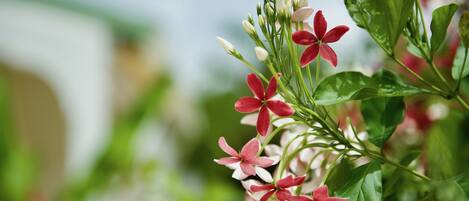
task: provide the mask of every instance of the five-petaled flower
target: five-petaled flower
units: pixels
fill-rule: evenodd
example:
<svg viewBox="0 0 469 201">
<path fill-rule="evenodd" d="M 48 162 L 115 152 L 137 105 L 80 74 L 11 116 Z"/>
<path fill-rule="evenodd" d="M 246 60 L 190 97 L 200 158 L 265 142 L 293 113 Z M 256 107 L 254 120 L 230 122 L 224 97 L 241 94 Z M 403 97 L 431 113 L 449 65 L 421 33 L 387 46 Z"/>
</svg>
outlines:
<svg viewBox="0 0 469 201">
<path fill-rule="evenodd" d="M 254 74 L 247 74 L 247 84 L 251 91 L 255 96 L 253 97 L 241 97 L 235 104 L 235 109 L 239 112 L 246 113 L 250 113 L 259 110 L 259 113 L 256 125 L 257 132 L 264 137 L 268 132 L 270 124 L 270 119 L 269 110 L 280 117 L 284 117 L 292 115 L 295 111 L 289 105 L 282 101 L 273 99 L 277 89 L 277 81 L 275 77 L 272 77 L 270 81 L 266 90 L 265 91 L 261 80 Z"/>
<path fill-rule="evenodd" d="M 314 190 L 313 193 L 312 199 L 306 196 L 294 196 L 294 197 L 289 200 L 291 201 L 348 201 L 348 199 L 335 197 L 329 197 L 328 188 L 327 186 L 321 186 Z"/>
<path fill-rule="evenodd" d="M 260 201 L 266 201 L 275 194 L 276 198 L 280 201 L 288 201 L 296 197 L 290 192 L 289 188 L 301 185 L 304 182 L 305 178 L 304 176 L 298 177 L 294 177 L 290 175 L 286 177 L 277 181 L 277 182 L 273 184 L 257 185 L 253 185 L 249 188 L 253 192 L 264 192 L 265 190 L 265 194 L 261 197 Z"/>
<path fill-rule="evenodd" d="M 260 141 L 254 138 L 244 145 L 242 149 L 239 153 L 230 146 L 227 143 L 224 137 L 220 137 L 218 141 L 219 147 L 226 153 L 231 156 L 213 160 L 218 164 L 227 166 L 235 170 L 233 174 L 233 178 L 240 180 L 244 179 L 249 176 L 256 175 L 256 174 L 260 177 L 265 180 L 269 180 L 272 178 L 265 178 L 271 176 L 264 168 L 268 167 L 274 164 L 274 161 L 266 157 L 262 157 L 256 156 L 260 148 Z"/>
<path fill-rule="evenodd" d="M 314 21 L 314 30 L 315 34 L 305 30 L 301 30 L 294 33 L 292 36 L 293 41 L 298 44 L 308 46 L 303 53 L 300 60 L 301 66 L 304 67 L 310 63 L 316 58 L 318 54 L 332 65 L 337 67 L 337 56 L 333 49 L 327 43 L 332 43 L 337 41 L 350 29 L 344 25 L 337 26 L 332 29 L 326 33 L 327 29 L 327 23 L 323 15 L 321 9 L 315 14 Z"/>
</svg>

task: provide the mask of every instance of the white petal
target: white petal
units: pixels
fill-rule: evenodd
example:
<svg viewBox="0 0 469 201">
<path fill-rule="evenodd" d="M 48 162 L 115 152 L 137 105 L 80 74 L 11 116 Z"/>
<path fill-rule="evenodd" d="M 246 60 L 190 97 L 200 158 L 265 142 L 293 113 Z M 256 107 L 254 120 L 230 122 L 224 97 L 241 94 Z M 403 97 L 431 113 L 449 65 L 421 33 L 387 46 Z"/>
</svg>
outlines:
<svg viewBox="0 0 469 201">
<path fill-rule="evenodd" d="M 310 7 L 301 7 L 292 14 L 291 19 L 296 22 L 302 22 L 304 21 L 313 14 L 313 9 Z"/>
<path fill-rule="evenodd" d="M 273 144 L 268 144 L 270 145 L 266 145 L 264 149 L 267 156 L 278 156 L 282 154 L 282 148 L 280 146 Z"/>
<path fill-rule="evenodd" d="M 238 169 L 236 168 L 240 168 L 240 162 L 238 162 L 234 163 L 225 165 L 227 167 L 233 170 Z"/>
<path fill-rule="evenodd" d="M 241 181 L 242 186 L 248 191 L 250 191 L 251 186 L 254 185 L 262 185 L 262 183 L 258 181 L 253 179 L 248 179 L 250 180 Z"/>
<path fill-rule="evenodd" d="M 232 178 L 239 180 L 242 180 L 248 177 L 248 175 L 244 174 L 241 169 L 242 168 L 236 168 L 232 175 Z"/>
<path fill-rule="evenodd" d="M 276 155 L 278 156 L 267 157 L 274 162 L 271 164 L 274 165 L 278 164 L 278 163 L 280 160 L 280 155 Z"/>
<path fill-rule="evenodd" d="M 253 113 L 251 114 L 245 115 L 241 120 L 241 124 L 245 125 L 256 126 L 257 121 L 258 117 L 258 113 Z"/>
<path fill-rule="evenodd" d="M 268 183 L 272 183 L 273 181 L 272 175 L 266 170 L 264 168 L 258 167 L 256 165 L 255 169 L 257 176 L 258 176 L 263 180 Z"/>
<path fill-rule="evenodd" d="M 278 119 L 272 123 L 274 126 L 279 127 L 283 126 L 285 124 L 290 123 L 295 121 L 294 119 L 290 118 L 281 118 L 279 119 Z"/>
</svg>

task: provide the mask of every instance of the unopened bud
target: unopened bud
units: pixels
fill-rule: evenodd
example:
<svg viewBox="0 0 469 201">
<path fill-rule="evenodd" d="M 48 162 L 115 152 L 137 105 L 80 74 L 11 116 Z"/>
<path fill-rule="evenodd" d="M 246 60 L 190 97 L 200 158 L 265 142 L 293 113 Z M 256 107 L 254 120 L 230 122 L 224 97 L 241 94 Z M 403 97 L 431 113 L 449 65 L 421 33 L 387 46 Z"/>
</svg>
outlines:
<svg viewBox="0 0 469 201">
<path fill-rule="evenodd" d="M 265 25 L 265 20 L 263 15 L 259 15 L 258 18 L 258 22 L 260 27 L 266 26 Z"/>
<path fill-rule="evenodd" d="M 274 11 L 272 5 L 270 4 L 266 4 L 266 12 L 268 16 L 273 16 L 274 15 Z"/>
<path fill-rule="evenodd" d="M 466 9 L 463 13 L 459 22 L 459 31 L 460 37 L 463 43 L 465 48 L 469 48 L 469 11 L 467 10 Z"/>
<path fill-rule="evenodd" d="M 262 13 L 262 7 L 260 3 L 258 3 L 256 8 L 257 14 L 257 15 L 261 15 Z"/>
<path fill-rule="evenodd" d="M 261 61 L 265 61 L 267 58 L 269 54 L 268 53 L 264 48 L 260 47 L 256 47 L 254 48 L 257 59 Z"/>
<path fill-rule="evenodd" d="M 219 43 L 225 50 L 228 54 L 232 54 L 235 50 L 233 45 L 231 43 L 220 37 L 216 37 Z"/>
<path fill-rule="evenodd" d="M 255 32 L 255 28 L 254 27 L 249 21 L 245 20 L 243 20 L 242 23 L 243 28 L 245 31 L 246 32 L 249 34 L 253 34 Z"/>
</svg>

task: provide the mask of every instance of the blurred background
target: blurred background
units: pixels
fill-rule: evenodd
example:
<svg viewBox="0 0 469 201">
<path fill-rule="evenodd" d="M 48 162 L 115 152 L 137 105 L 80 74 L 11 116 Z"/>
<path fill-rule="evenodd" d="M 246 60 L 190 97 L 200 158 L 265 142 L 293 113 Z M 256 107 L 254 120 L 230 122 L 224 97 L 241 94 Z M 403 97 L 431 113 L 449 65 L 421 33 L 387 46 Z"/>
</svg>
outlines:
<svg viewBox="0 0 469 201">
<path fill-rule="evenodd" d="M 233 105 L 238 97 L 249 92 L 243 81 L 247 70 L 240 63 L 227 55 L 217 44 L 214 36 L 221 36 L 232 42 L 250 61 L 255 62 L 253 45 L 242 30 L 241 22 L 250 13 L 254 14 L 257 1 L 247 0 L 230 1 L 210 0 L 197 1 L 187 0 L 42 0 L 0 0 L 0 201 L 94 200 L 141 201 L 147 200 L 158 201 L 218 201 L 242 200 L 244 195 L 241 185 L 231 178 L 231 171 L 215 164 L 212 159 L 223 156 L 216 143 L 219 136 L 225 136 L 234 147 L 238 148 L 254 135 L 255 128 L 238 124 L 243 115 L 234 111 Z M 335 47 L 339 58 L 339 67 L 325 73 L 333 73 L 345 70 L 359 70 L 370 74 L 383 64 L 384 55 L 370 40 L 367 34 L 354 25 L 341 1 L 315 1 L 310 3 L 315 10 L 322 9 L 331 27 L 340 24 L 350 25 L 351 29 Z M 407 124 L 400 131 L 408 136 L 407 144 L 424 146 L 426 139 L 417 133 L 428 133 L 436 119 L 444 119 L 448 114 L 448 103 L 430 100 L 415 100 L 407 108 L 415 108 L 407 116 Z M 338 118 L 356 112 L 353 105 L 338 109 Z M 448 47 L 460 45 L 454 33 L 448 40 Z M 417 60 L 402 53 L 417 68 L 423 68 Z M 430 2 L 427 7 L 441 5 L 444 1 Z M 460 119 L 464 122 L 464 114 Z"/>
</svg>

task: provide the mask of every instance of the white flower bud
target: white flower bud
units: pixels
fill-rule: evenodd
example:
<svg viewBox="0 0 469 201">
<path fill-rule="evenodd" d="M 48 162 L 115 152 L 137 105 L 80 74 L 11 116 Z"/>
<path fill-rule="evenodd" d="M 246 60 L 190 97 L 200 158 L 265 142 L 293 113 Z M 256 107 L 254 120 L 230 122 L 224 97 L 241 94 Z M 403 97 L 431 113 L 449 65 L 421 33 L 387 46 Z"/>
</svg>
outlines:
<svg viewBox="0 0 469 201">
<path fill-rule="evenodd" d="M 263 27 L 264 25 L 265 27 L 265 20 L 263 16 L 264 15 L 260 15 L 259 14 L 258 19 L 259 26 Z"/>
<path fill-rule="evenodd" d="M 216 37 L 220 45 L 224 48 L 227 53 L 231 54 L 235 51 L 234 47 L 231 43 L 220 37 Z"/>
<path fill-rule="evenodd" d="M 257 59 L 261 61 L 265 61 L 267 58 L 269 54 L 268 53 L 264 48 L 260 47 L 256 47 L 254 48 Z"/>
<path fill-rule="evenodd" d="M 245 31 L 246 32 L 249 34 L 253 34 L 255 32 L 255 28 L 254 27 L 249 21 L 245 20 L 243 20 L 242 23 L 243 28 Z"/>
</svg>

